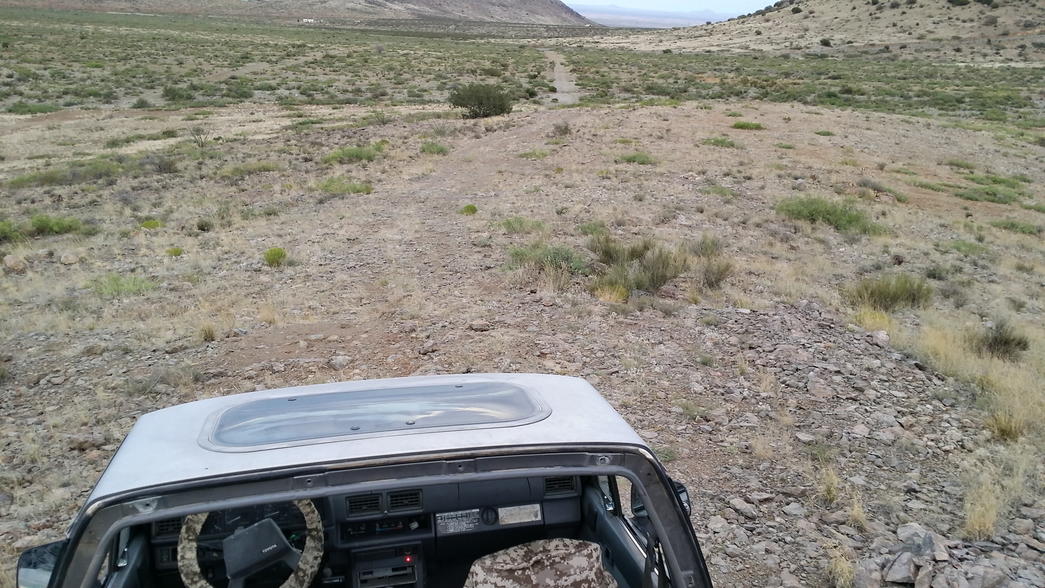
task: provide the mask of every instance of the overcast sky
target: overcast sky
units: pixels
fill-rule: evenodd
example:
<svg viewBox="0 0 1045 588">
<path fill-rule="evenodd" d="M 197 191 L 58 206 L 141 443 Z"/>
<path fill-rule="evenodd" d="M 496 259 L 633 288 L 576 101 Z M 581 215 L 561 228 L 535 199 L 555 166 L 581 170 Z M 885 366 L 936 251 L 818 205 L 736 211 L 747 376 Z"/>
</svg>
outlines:
<svg viewBox="0 0 1045 588">
<path fill-rule="evenodd" d="M 564 0 L 566 4 L 571 5 L 577 4 L 584 5 L 613 5 L 626 8 L 677 12 L 710 11 L 727 14 L 739 14 L 752 12 L 774 3 L 773 0 Z"/>
</svg>

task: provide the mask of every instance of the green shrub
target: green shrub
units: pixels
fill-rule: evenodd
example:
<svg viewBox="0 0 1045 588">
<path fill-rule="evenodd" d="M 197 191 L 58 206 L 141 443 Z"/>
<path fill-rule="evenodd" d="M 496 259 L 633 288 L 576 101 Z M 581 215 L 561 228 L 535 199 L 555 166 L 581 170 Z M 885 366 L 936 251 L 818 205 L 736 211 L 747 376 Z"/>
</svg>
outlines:
<svg viewBox="0 0 1045 588">
<path fill-rule="evenodd" d="M 144 278 L 137 276 L 124 276 L 113 273 L 92 280 L 90 286 L 98 296 L 109 299 L 117 299 L 131 296 L 140 295 L 155 288 L 155 284 Z"/>
<path fill-rule="evenodd" d="M 816 133 L 814 134 L 821 136 L 833 136 L 836 134 L 835 133 L 829 130 L 819 130 L 814 132 Z"/>
<path fill-rule="evenodd" d="M 527 234 L 543 230 L 545 227 L 544 223 L 538 220 L 532 220 L 517 216 L 505 219 L 500 222 L 501 227 L 509 234 Z"/>
<path fill-rule="evenodd" d="M 131 108 L 136 109 L 147 109 L 152 108 L 153 105 L 146 99 L 143 97 L 139 97 L 131 106 Z"/>
<path fill-rule="evenodd" d="M 1043 231 L 1043 226 L 1008 219 L 992 221 L 989 224 L 994 227 L 1013 232 L 1029 235 L 1040 235 Z"/>
<path fill-rule="evenodd" d="M 274 247 L 266 250 L 263 255 L 263 262 L 270 267 L 280 267 L 286 264 L 288 259 L 288 254 L 284 248 Z"/>
<path fill-rule="evenodd" d="M 467 118 L 483 118 L 508 114 L 512 111 L 513 104 L 510 95 L 497 86 L 493 85 L 473 83 L 456 88 L 449 94 L 449 102 L 453 107 L 465 109 Z"/>
<path fill-rule="evenodd" d="M 656 161 L 650 154 L 643 152 L 636 152 L 629 154 L 621 155 L 615 159 L 615 163 L 631 163 L 641 165 L 652 165 L 656 163 Z"/>
<path fill-rule="evenodd" d="M 651 238 L 645 238 L 630 244 L 626 244 L 613 238 L 607 233 L 596 233 L 588 242 L 587 246 L 596 256 L 599 262 L 608 266 L 626 264 L 641 258 L 656 245 Z"/>
<path fill-rule="evenodd" d="M 34 215 L 30 220 L 30 232 L 34 235 L 55 235 L 83 231 L 83 224 L 80 220 L 75 218 L 53 217 L 46 215 Z"/>
<path fill-rule="evenodd" d="M 45 170 L 15 177 L 7 183 L 13 189 L 35 186 L 70 185 L 90 181 L 114 178 L 134 169 L 134 160 L 126 160 L 124 164 L 107 158 L 94 159 L 70 162 L 63 168 Z"/>
<path fill-rule="evenodd" d="M 1030 341 L 1028 337 L 1016 331 L 1007 320 L 1002 319 L 994 322 L 991 326 L 984 331 L 973 336 L 972 341 L 974 349 L 982 355 L 995 357 L 1009 361 L 1018 361 L 1022 353 L 1030 348 Z"/>
<path fill-rule="evenodd" d="M 214 229 L 214 223 L 209 219 L 199 219 L 196 223 L 196 229 L 201 232 L 208 232 Z"/>
<path fill-rule="evenodd" d="M 608 234 L 608 229 L 603 221 L 591 221 L 589 222 L 578 225 L 578 230 L 582 235 L 589 236 L 601 235 Z"/>
<path fill-rule="evenodd" d="M 167 256 L 174 257 L 179 257 L 184 254 L 184 249 L 180 247 L 170 247 L 165 252 Z"/>
<path fill-rule="evenodd" d="M 978 186 L 955 193 L 955 196 L 966 200 L 975 201 L 983 201 L 1004 204 L 1009 204 L 1021 199 L 1021 194 L 1012 189 L 997 185 L 990 186 Z"/>
<path fill-rule="evenodd" d="M 670 251 L 660 246 L 655 246 L 644 254 L 638 261 L 632 275 L 633 279 L 633 289 L 656 293 L 671 280 L 680 275 L 688 269 L 689 264 L 686 256 L 674 251 Z"/>
<path fill-rule="evenodd" d="M 478 212 L 477 206 L 473 204 L 468 204 L 459 209 L 458 212 L 460 214 L 469 216 L 474 215 Z"/>
<path fill-rule="evenodd" d="M 539 149 L 535 149 L 530 151 L 529 151 L 518 154 L 518 157 L 525 159 L 536 160 L 540 160 L 546 158 L 551 154 L 548 151 Z"/>
<path fill-rule="evenodd" d="M 140 227 L 147 230 L 155 230 L 163 227 L 164 223 L 157 219 L 148 219 L 140 222 Z"/>
<path fill-rule="evenodd" d="M 851 304 L 858 307 L 865 306 L 886 312 L 903 307 L 919 308 L 927 305 L 932 297 L 933 289 L 923 278 L 904 273 L 899 273 L 862 280 L 844 290 L 844 295 Z"/>
<path fill-rule="evenodd" d="M 781 149 L 789 150 L 793 150 L 795 147 L 794 145 L 786 143 L 778 143 L 774 146 Z"/>
<path fill-rule="evenodd" d="M 354 182 L 344 178 L 336 177 L 331 177 L 320 183 L 318 187 L 323 192 L 332 196 L 352 194 L 370 194 L 373 190 L 372 184 L 361 182 Z"/>
<path fill-rule="evenodd" d="M 172 86 L 166 86 L 162 91 L 162 97 L 169 102 L 187 102 L 193 100 L 195 96 L 194 92 L 187 88 Z"/>
<path fill-rule="evenodd" d="M 954 159 L 945 161 L 945 165 L 955 168 L 966 170 L 975 170 L 975 165 L 969 162 L 962 160 Z"/>
<path fill-rule="evenodd" d="M 651 239 L 644 239 L 631 245 L 620 243 L 604 235 L 593 237 L 589 244 L 604 265 L 602 270 L 591 286 L 593 293 L 601 299 L 610 302 L 626 302 L 634 291 L 642 291 L 654 294 L 670 281 L 685 272 L 689 266 L 687 257 L 680 252 L 671 251 L 657 245 Z"/>
<path fill-rule="evenodd" d="M 324 157 L 322 161 L 325 163 L 339 163 L 372 162 L 376 160 L 384 150 L 385 146 L 385 142 L 379 142 L 368 146 L 363 146 L 345 147 L 338 149 Z"/>
<path fill-rule="evenodd" d="M 743 130 L 764 130 L 765 128 L 762 124 L 754 122 L 744 121 L 736 121 L 732 126 L 732 128 Z"/>
<path fill-rule="evenodd" d="M 866 213 L 849 204 L 833 202 L 820 197 L 793 197 L 785 200 L 778 204 L 777 211 L 787 217 L 798 220 L 803 220 L 815 223 L 821 222 L 830 225 L 840 232 L 870 234 L 880 234 L 884 232 L 883 228 L 869 219 Z"/>
<path fill-rule="evenodd" d="M 60 110 L 60 107 L 49 104 L 32 104 L 21 101 L 11 105 L 7 108 L 7 112 L 14 114 L 21 115 L 44 114 L 54 112 Z"/>
<path fill-rule="evenodd" d="M 919 188 L 942 193 L 949 191 L 947 187 L 942 185 L 919 180 L 915 180 L 917 181 L 912 182 L 912 185 Z"/>
<path fill-rule="evenodd" d="M 710 137 L 703 140 L 701 144 L 712 146 L 727 148 L 740 148 L 739 144 L 727 137 Z"/>
<path fill-rule="evenodd" d="M 447 155 L 450 151 L 449 147 L 436 142 L 429 141 L 424 143 L 423 143 L 420 149 L 422 153 L 434 155 Z"/>
<path fill-rule="evenodd" d="M 946 243 L 943 245 L 945 249 L 953 250 L 965 256 L 985 255 L 989 251 L 987 247 L 981 244 L 963 240 L 955 240 Z"/>
<path fill-rule="evenodd" d="M 698 241 L 690 241 L 685 244 L 686 249 L 692 254 L 698 257 L 707 258 L 711 258 L 717 256 L 722 251 L 722 243 L 718 238 L 704 234 Z"/>
<path fill-rule="evenodd" d="M 4 220 L 0 220 L 0 243 L 6 243 L 4 242 L 15 241 L 24 238 L 23 232 L 11 221 Z"/>
<path fill-rule="evenodd" d="M 1026 181 L 1026 178 L 1020 177 L 1014 177 L 1010 178 L 989 174 L 970 174 L 965 176 L 965 179 L 981 185 L 999 185 L 1016 190 L 1022 188 L 1022 183 Z"/>
<path fill-rule="evenodd" d="M 700 267 L 696 277 L 698 288 L 705 290 L 716 290 L 721 288 L 723 283 L 731 276 L 734 270 L 734 264 L 728 260 L 715 257 L 706 260 Z"/>
<path fill-rule="evenodd" d="M 524 247 L 514 247 L 509 252 L 510 266 L 514 268 L 528 266 L 543 270 L 548 269 L 563 269 L 572 274 L 583 274 L 587 269 L 587 264 L 582 255 L 568 246 L 550 245 L 538 242 Z"/>
</svg>

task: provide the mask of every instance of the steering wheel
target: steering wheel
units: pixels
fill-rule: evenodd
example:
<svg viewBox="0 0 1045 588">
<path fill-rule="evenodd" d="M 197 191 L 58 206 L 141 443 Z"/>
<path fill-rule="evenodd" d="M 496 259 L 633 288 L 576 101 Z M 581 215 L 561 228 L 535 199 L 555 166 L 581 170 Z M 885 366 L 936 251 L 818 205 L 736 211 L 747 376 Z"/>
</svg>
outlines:
<svg viewBox="0 0 1045 588">
<path fill-rule="evenodd" d="M 294 571 L 280 588 L 306 588 L 310 586 L 318 571 L 323 554 L 324 539 L 323 526 L 318 510 L 310 500 L 297 500 L 292 503 L 302 513 L 307 528 L 305 546 L 301 552 L 293 549 L 271 519 L 265 519 L 245 529 L 239 530 L 224 540 L 224 557 L 229 578 L 229 588 L 241 588 L 248 577 L 279 561 L 287 563 Z M 177 561 L 179 573 L 186 588 L 214 588 L 201 573 L 197 555 L 200 534 L 209 514 L 205 512 L 188 515 L 182 524 L 177 551 Z M 250 548 L 261 545 L 259 549 Z"/>
</svg>

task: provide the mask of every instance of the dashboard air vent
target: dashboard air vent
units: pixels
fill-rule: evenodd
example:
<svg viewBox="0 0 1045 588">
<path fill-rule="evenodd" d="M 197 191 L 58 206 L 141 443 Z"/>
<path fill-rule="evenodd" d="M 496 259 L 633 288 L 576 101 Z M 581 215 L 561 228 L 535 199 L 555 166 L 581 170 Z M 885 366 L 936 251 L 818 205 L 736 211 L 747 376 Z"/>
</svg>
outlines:
<svg viewBox="0 0 1045 588">
<path fill-rule="evenodd" d="M 545 495 L 562 495 L 575 493 L 576 489 L 575 481 L 575 477 L 549 477 L 544 479 L 544 485 Z"/>
<path fill-rule="evenodd" d="M 388 497 L 388 507 L 390 511 L 415 510 L 420 509 L 422 504 L 421 490 L 406 490 L 402 491 L 391 492 Z"/>
<path fill-rule="evenodd" d="M 182 519 L 178 518 L 158 521 L 154 523 L 154 535 L 159 536 L 178 535 L 180 532 L 182 523 Z"/>
<path fill-rule="evenodd" d="M 346 498 L 346 506 L 349 516 L 358 516 L 379 513 L 381 512 L 381 496 L 376 494 L 352 496 Z"/>
</svg>

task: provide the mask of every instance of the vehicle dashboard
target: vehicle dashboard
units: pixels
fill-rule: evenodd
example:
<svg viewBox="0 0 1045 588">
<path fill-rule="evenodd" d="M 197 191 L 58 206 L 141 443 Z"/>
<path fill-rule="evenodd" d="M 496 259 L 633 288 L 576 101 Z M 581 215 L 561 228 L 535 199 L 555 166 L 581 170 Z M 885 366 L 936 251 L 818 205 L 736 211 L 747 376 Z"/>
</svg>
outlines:
<svg viewBox="0 0 1045 588">
<path fill-rule="evenodd" d="M 351 586 L 355 588 L 380 588 L 388 586 L 462 586 L 472 561 L 505 547 L 542 538 L 575 536 L 580 530 L 582 478 L 575 476 L 528 477 L 404 487 L 376 492 L 338 494 L 313 500 L 324 526 L 323 559 L 313 586 Z M 213 586 L 221 588 L 226 582 L 221 540 L 238 530 L 268 518 L 275 522 L 293 548 L 300 550 L 305 546 L 306 520 L 293 503 L 275 503 L 211 512 L 199 536 L 197 555 L 202 574 Z M 149 553 L 157 584 L 164 588 L 181 586 L 177 562 L 178 541 L 183 519 L 165 519 L 149 525 Z M 283 573 L 267 572 L 250 581 L 247 586 L 279 586 L 290 574 L 289 568 Z"/>
</svg>

